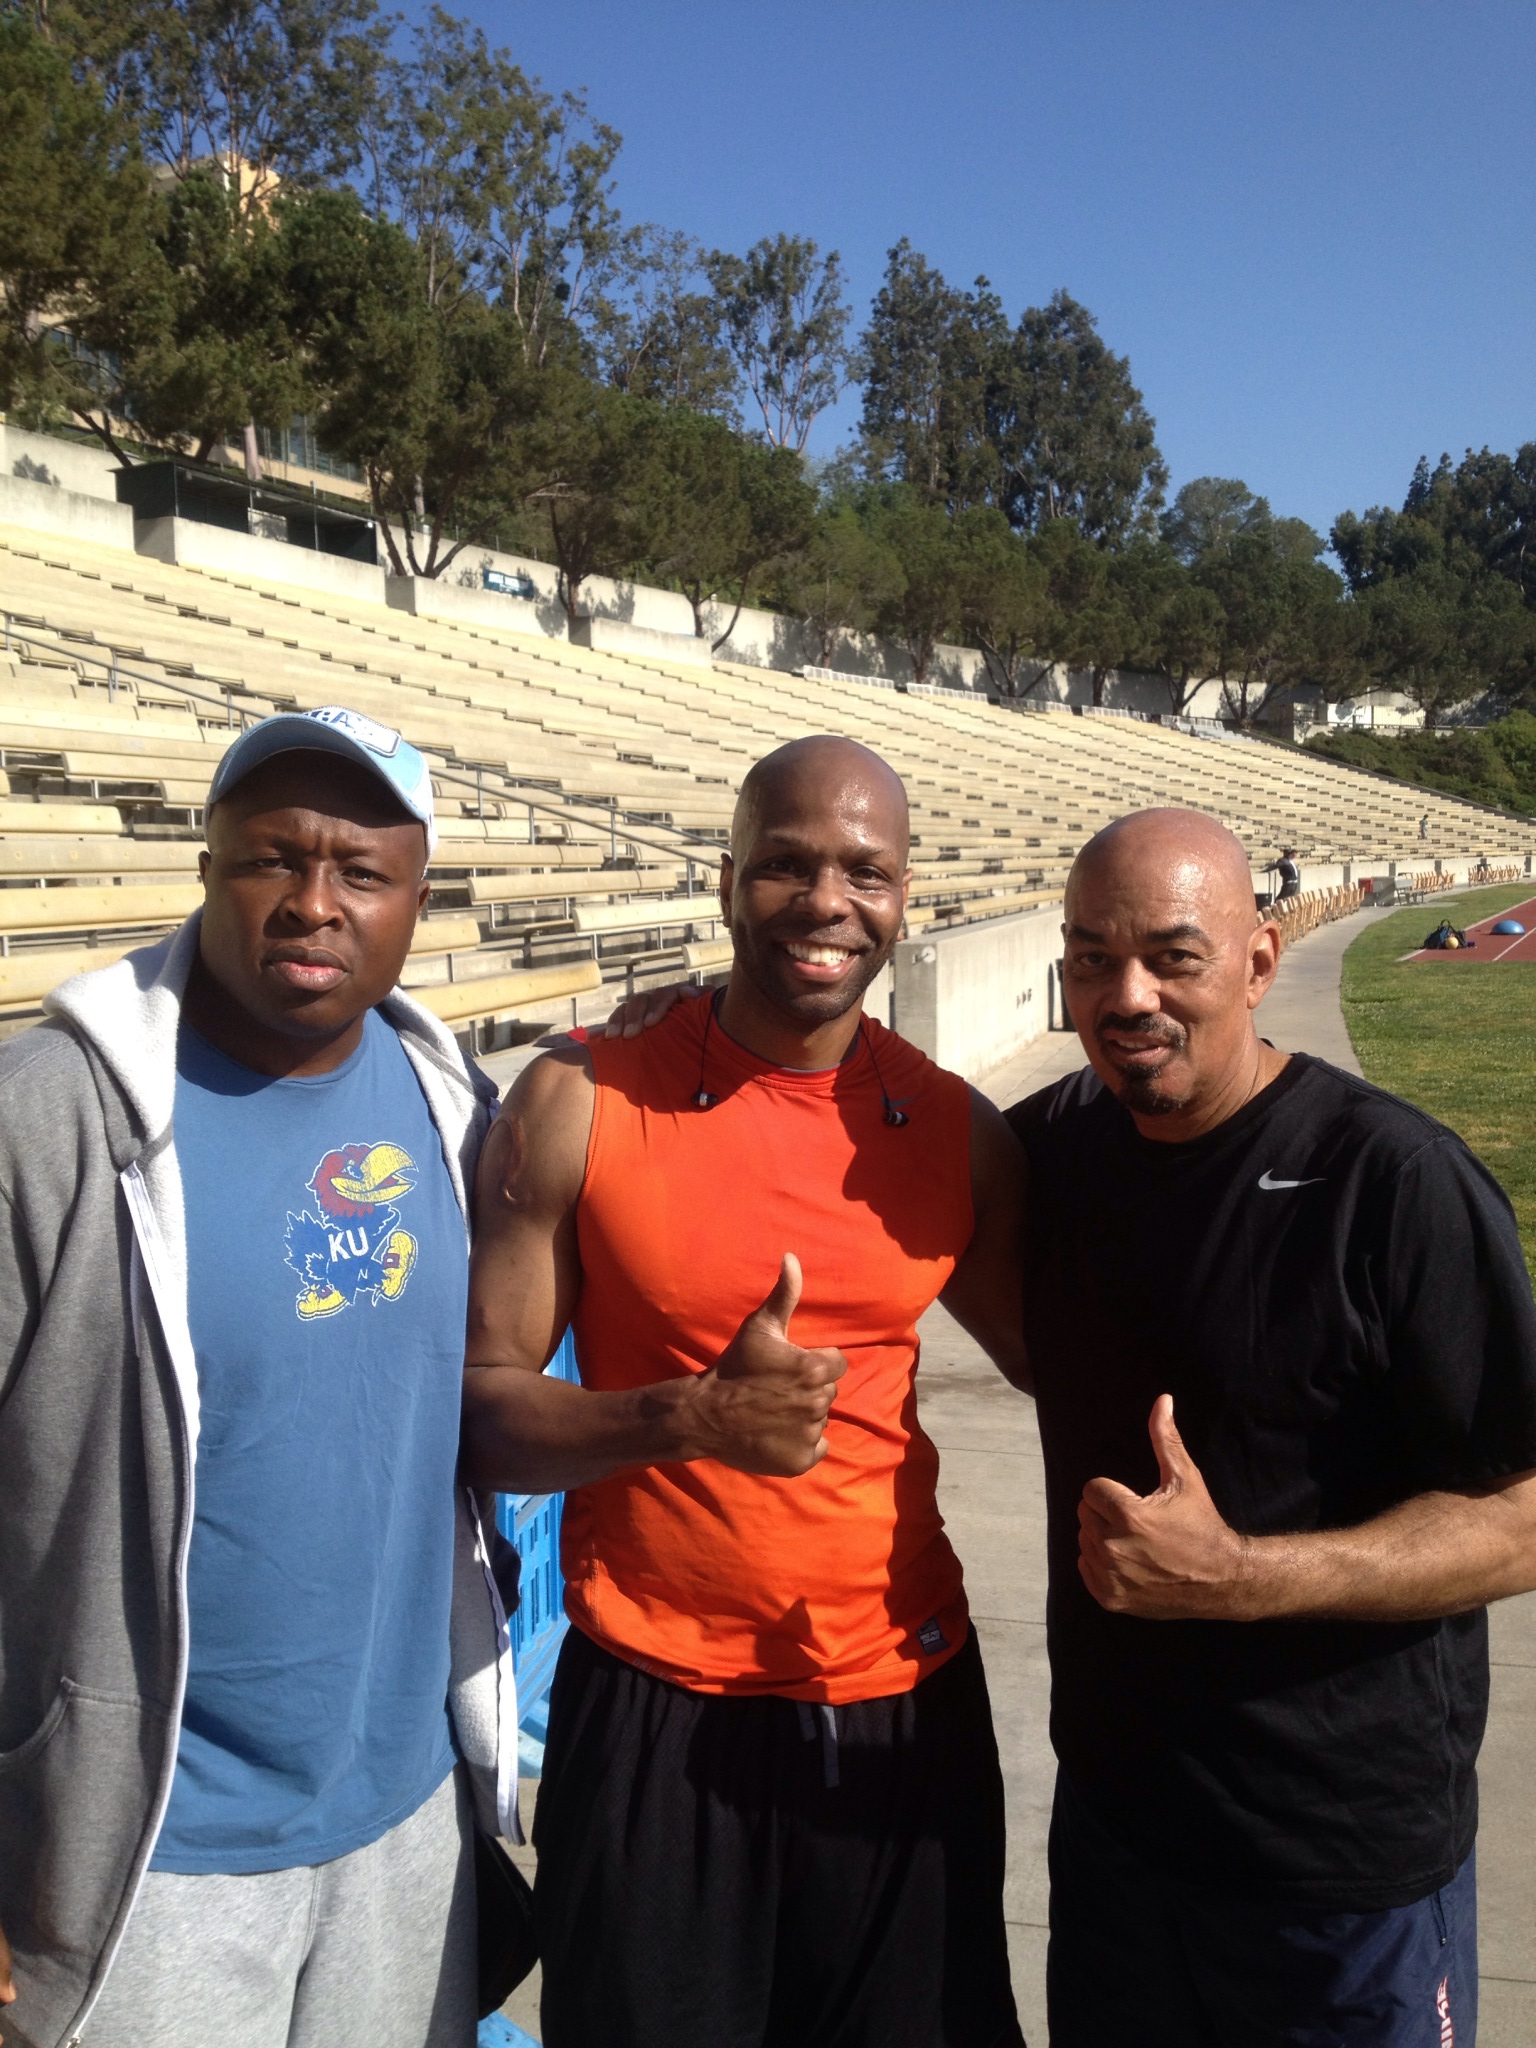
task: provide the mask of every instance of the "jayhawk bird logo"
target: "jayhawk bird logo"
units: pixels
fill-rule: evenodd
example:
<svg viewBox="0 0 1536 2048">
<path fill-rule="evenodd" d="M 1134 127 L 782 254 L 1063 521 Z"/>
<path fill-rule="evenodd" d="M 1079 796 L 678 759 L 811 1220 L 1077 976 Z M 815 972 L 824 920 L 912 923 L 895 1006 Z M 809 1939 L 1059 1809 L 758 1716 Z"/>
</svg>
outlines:
<svg viewBox="0 0 1536 2048">
<path fill-rule="evenodd" d="M 296 1301 L 296 1313 L 303 1322 L 332 1316 L 365 1298 L 376 1304 L 400 1298 L 417 1257 L 417 1240 L 399 1226 L 398 1203 L 416 1187 L 416 1164 L 400 1146 L 388 1143 L 353 1143 L 325 1153 L 308 1184 L 320 1213 L 305 1210 L 287 1215 L 285 1259 L 302 1283 Z"/>
</svg>

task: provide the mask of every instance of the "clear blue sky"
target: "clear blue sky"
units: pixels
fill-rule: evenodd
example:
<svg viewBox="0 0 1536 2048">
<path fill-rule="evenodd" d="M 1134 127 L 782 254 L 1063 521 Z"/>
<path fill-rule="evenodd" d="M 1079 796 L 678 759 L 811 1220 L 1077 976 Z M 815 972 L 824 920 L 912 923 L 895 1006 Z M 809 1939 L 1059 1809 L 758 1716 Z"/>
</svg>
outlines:
<svg viewBox="0 0 1536 2048">
<path fill-rule="evenodd" d="M 1064 286 L 1092 309 L 1110 346 L 1129 356 L 1177 486 L 1198 474 L 1236 476 L 1324 532 L 1340 509 L 1401 500 L 1417 455 L 1536 439 L 1536 3 L 1519 0 L 907 0 L 452 0 L 550 87 L 586 87 L 593 112 L 622 131 L 618 197 L 627 219 L 651 219 L 731 250 L 783 229 L 842 252 L 860 325 L 892 244 L 903 234 L 956 284 L 986 272 L 1012 316 Z M 852 428 L 857 403 L 847 400 L 816 435 L 826 453 Z"/>
</svg>

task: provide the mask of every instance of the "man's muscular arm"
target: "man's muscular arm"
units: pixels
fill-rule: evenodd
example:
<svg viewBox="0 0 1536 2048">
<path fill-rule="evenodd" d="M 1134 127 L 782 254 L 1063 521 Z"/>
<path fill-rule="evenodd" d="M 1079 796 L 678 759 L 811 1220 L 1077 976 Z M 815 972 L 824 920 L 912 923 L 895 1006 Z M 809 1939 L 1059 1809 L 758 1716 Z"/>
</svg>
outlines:
<svg viewBox="0 0 1536 2048">
<path fill-rule="evenodd" d="M 1144 1497 L 1105 1477 L 1089 1481 L 1080 1504 L 1080 1573 L 1093 1596 L 1108 1610 L 1154 1619 L 1417 1621 L 1463 1612 L 1536 1587 L 1536 1475 L 1526 1473 L 1473 1490 L 1421 1494 L 1355 1527 L 1258 1537 L 1242 1535 L 1225 1522 L 1175 1426 L 1172 1398 L 1164 1394 L 1154 1406 L 1148 1427 L 1161 1472 L 1159 1489 Z"/>
<path fill-rule="evenodd" d="M 785 1253 L 768 1299 L 748 1316 L 712 1369 L 629 1390 L 598 1393 L 543 1375 L 575 1306 L 582 1283 L 575 1222 L 593 1113 L 594 1085 L 588 1053 L 573 1048 L 537 1059 L 521 1074 L 486 1142 L 478 1172 L 464 1395 L 463 1469 L 471 1484 L 511 1491 L 559 1491 L 638 1465 L 712 1458 L 751 1472 L 797 1477 L 825 1456 L 824 1424 L 845 1362 L 838 1351 L 801 1349 L 786 1334 L 801 1288 L 798 1262 Z"/>
<path fill-rule="evenodd" d="M 971 1091 L 971 1177 L 975 1224 L 973 1237 L 940 1297 L 944 1305 L 985 1350 L 1010 1382 L 1025 1392 L 1033 1392 L 1023 1338 L 1022 1246 L 1028 1196 L 1026 1156 L 999 1110 L 975 1089 Z"/>
</svg>

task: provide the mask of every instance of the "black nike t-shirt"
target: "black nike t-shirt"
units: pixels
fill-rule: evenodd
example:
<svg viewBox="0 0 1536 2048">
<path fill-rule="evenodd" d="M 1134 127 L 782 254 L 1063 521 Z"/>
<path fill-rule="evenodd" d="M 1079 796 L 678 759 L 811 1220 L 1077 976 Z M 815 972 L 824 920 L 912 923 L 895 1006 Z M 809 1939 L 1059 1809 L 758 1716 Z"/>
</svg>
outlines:
<svg viewBox="0 0 1536 2048">
<path fill-rule="evenodd" d="M 1476 1763 L 1489 1697 L 1485 1611 L 1419 1624 L 1158 1622 L 1107 1613 L 1078 1574 L 1078 1503 L 1087 1480 L 1105 1474 L 1146 1493 L 1159 1483 L 1147 1423 L 1156 1396 L 1171 1392 L 1181 1435 L 1229 1524 L 1250 1535 L 1351 1526 L 1425 1490 L 1466 1487 L 1536 1468 L 1536 1313 L 1509 1202 L 1458 1137 L 1417 1110 L 1319 1061 L 1300 1055 L 1224 1126 L 1187 1144 L 1151 1141 L 1088 1069 L 1018 1104 L 1008 1118 L 1030 1154 L 1036 1211 L 1026 1250 L 1026 1329 L 1036 1384 L 1048 1490 L 1053 1741 L 1063 1770 L 1110 1831 L 1151 1863 L 1203 1883 L 1322 1909 L 1368 1910 L 1415 1901 L 1448 1881 L 1471 1847 L 1476 1827 Z"/>
</svg>

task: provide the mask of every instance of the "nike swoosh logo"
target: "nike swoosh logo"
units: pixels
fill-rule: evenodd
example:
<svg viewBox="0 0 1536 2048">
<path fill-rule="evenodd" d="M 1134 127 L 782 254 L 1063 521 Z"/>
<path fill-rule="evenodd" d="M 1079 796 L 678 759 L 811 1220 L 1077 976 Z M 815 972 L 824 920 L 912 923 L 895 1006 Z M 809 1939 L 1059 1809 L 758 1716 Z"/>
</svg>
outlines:
<svg viewBox="0 0 1536 2048">
<path fill-rule="evenodd" d="M 1287 1190 L 1320 1183 L 1327 1177 L 1315 1177 L 1311 1179 L 1298 1180 L 1278 1179 L 1273 1178 L 1270 1171 L 1266 1170 L 1257 1183 L 1260 1189 L 1267 1191 Z"/>
</svg>

